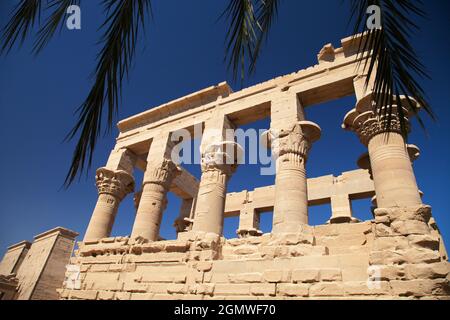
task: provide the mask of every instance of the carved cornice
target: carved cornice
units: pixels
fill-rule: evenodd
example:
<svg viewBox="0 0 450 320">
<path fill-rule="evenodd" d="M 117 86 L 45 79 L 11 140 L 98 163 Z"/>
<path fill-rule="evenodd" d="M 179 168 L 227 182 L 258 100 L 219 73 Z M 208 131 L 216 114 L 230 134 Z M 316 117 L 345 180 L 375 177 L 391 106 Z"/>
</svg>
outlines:
<svg viewBox="0 0 450 320">
<path fill-rule="evenodd" d="M 162 186 L 167 189 L 169 188 L 173 180 L 177 175 L 181 173 L 180 168 L 172 161 L 168 159 L 163 159 L 163 161 L 157 165 L 149 167 L 147 167 L 144 177 L 144 185 L 149 183 L 158 184 Z"/>
<path fill-rule="evenodd" d="M 116 171 L 105 168 L 99 168 L 96 172 L 96 184 L 99 194 L 109 194 L 115 196 L 121 200 L 129 193 L 134 191 L 135 182 L 133 176 L 128 173 L 128 172 L 120 170 Z"/>
</svg>

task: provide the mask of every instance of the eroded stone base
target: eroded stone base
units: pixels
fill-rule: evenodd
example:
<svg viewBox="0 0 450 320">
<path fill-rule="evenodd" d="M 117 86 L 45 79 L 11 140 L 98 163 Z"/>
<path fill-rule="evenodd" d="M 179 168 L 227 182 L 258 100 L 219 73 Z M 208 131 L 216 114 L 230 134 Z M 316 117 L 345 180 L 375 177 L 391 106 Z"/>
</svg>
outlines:
<svg viewBox="0 0 450 320">
<path fill-rule="evenodd" d="M 146 243 L 139 239 L 132 240 L 125 237 L 103 239 L 99 242 L 81 243 L 72 263 L 79 265 L 81 273 L 81 287 L 77 290 L 61 289 L 61 299 L 278 299 L 390 299 L 395 298 L 448 299 L 450 294 L 449 281 L 450 264 L 439 254 L 440 238 L 432 232 L 428 224 L 430 207 L 423 206 L 419 208 L 393 210 L 377 209 L 375 221 L 356 223 L 332 224 L 313 227 L 303 225 L 298 233 L 274 234 L 226 240 L 214 234 L 184 234 L 177 240 Z"/>
</svg>

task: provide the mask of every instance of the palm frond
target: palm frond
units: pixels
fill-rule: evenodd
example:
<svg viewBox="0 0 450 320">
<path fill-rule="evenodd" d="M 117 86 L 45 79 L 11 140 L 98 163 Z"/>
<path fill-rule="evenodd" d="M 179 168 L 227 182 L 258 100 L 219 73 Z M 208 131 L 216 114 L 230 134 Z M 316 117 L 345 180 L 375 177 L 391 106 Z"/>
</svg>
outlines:
<svg viewBox="0 0 450 320">
<path fill-rule="evenodd" d="M 20 36 L 20 45 L 22 45 L 27 36 L 34 25 L 37 19 L 39 19 L 41 12 L 41 0 L 23 0 L 15 7 L 14 12 L 11 18 L 3 30 L 1 39 L 2 45 L 0 51 L 1 54 L 9 52 L 12 48 Z"/>
<path fill-rule="evenodd" d="M 86 99 L 78 110 L 78 120 L 65 139 L 72 139 L 79 133 L 78 141 L 74 151 L 70 168 L 65 181 L 66 186 L 70 185 L 74 180 L 79 172 L 83 171 L 86 165 L 90 167 L 94 150 L 102 128 L 103 108 L 107 106 L 107 130 L 111 129 L 114 116 L 117 112 L 124 75 L 128 74 L 138 38 L 139 26 L 143 28 L 146 16 L 151 10 L 151 0 L 102 0 L 107 17 L 101 28 L 105 29 L 102 39 L 103 47 L 99 53 L 97 66 L 95 72 L 95 81 Z"/>
<path fill-rule="evenodd" d="M 404 113 L 404 107 L 416 115 L 420 125 L 424 128 L 424 124 L 418 113 L 419 108 L 413 100 L 417 101 L 418 105 L 425 110 L 430 117 L 434 119 L 434 114 L 416 77 L 423 78 L 430 78 L 424 66 L 420 61 L 410 42 L 411 35 L 419 29 L 412 18 L 425 17 L 425 13 L 419 6 L 421 1 L 405 0 L 351 0 L 351 17 L 355 21 L 354 34 L 364 32 L 366 36 L 362 38 L 359 44 L 358 54 L 362 56 L 368 51 L 372 55 L 365 55 L 363 61 L 365 70 L 367 70 L 366 87 L 374 71 L 375 73 L 373 88 L 374 99 L 376 103 L 376 113 L 386 118 L 386 130 L 392 130 L 394 115 L 399 117 L 402 134 L 407 138 L 408 126 Z M 381 29 L 365 30 L 367 16 L 366 11 L 369 5 L 377 5 L 381 10 Z M 400 96 L 407 96 L 406 103 L 400 99 Z"/>
<path fill-rule="evenodd" d="M 256 17 L 252 0 L 231 0 L 221 16 L 225 16 L 230 24 L 226 37 L 226 49 L 225 60 L 228 60 L 228 68 L 232 68 L 233 74 L 233 78 L 236 79 L 240 69 L 241 81 L 244 79 L 246 66 L 246 59 L 252 59 L 254 55 L 255 50 L 258 39 L 257 35 L 260 29 Z"/>
<path fill-rule="evenodd" d="M 62 27 L 64 24 L 64 17 L 66 13 L 67 8 L 72 5 L 78 5 L 80 0 L 52 0 L 48 1 L 46 9 L 47 10 L 53 9 L 52 13 L 50 14 L 45 23 L 39 30 L 37 35 L 37 39 L 35 40 L 33 50 L 35 54 L 38 54 L 48 43 L 53 36 L 57 29 Z"/>
<path fill-rule="evenodd" d="M 251 59 L 251 63 L 248 71 L 252 74 L 255 70 L 256 65 L 263 42 L 267 40 L 269 32 L 274 20 L 278 13 L 278 8 L 280 0 L 260 0 L 256 12 L 257 19 L 260 29 L 254 51 Z"/>
</svg>

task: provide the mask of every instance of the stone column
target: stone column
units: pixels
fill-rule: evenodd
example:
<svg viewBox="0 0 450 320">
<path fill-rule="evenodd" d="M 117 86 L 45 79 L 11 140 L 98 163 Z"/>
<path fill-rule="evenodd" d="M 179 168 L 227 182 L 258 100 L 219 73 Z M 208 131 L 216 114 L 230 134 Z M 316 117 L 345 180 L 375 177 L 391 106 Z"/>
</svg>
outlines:
<svg viewBox="0 0 450 320">
<path fill-rule="evenodd" d="M 84 241 L 91 241 L 96 240 L 110 236 L 119 205 L 120 203 L 126 195 L 134 190 L 134 177 L 127 172 L 122 170 L 111 170 L 107 168 L 99 168 L 96 172 L 96 183 L 98 190 L 99 196 L 85 235 Z"/>
<path fill-rule="evenodd" d="M 225 201 L 227 190 L 227 184 L 238 164 L 225 164 L 227 153 L 219 150 L 212 150 L 202 155 L 202 174 L 197 199 L 194 218 L 193 232 L 209 232 L 222 235 L 223 229 Z M 231 141 L 230 144 L 238 145 Z"/>
<path fill-rule="evenodd" d="M 114 149 L 109 156 L 106 166 L 96 171 L 96 183 L 99 195 L 98 199 L 85 235 L 84 241 L 93 241 L 110 236 L 111 232 L 117 212 L 120 203 L 127 194 L 133 192 L 135 183 L 133 176 L 133 172 L 136 161 L 136 155 L 128 149 Z"/>
<path fill-rule="evenodd" d="M 371 166 L 370 161 L 369 153 L 366 152 L 360 156 L 357 162 L 357 165 L 362 169 L 368 170 L 368 171 L 370 175 L 371 179 L 373 179 L 372 170 Z M 420 149 L 416 146 L 408 143 L 407 147 L 407 151 L 409 155 L 409 157 L 411 161 L 411 165 L 413 165 L 413 163 L 420 155 Z M 373 209 L 377 208 L 377 199 L 376 195 L 374 195 L 371 200 L 373 208 Z M 423 193 L 420 189 L 419 193 L 422 200 L 423 194 Z"/>
<path fill-rule="evenodd" d="M 267 139 L 272 149 L 272 154 L 276 161 L 275 200 L 274 204 L 273 233 L 293 232 L 297 232 L 301 224 L 308 224 L 308 200 L 307 191 L 306 164 L 308 153 L 311 147 L 312 143 L 319 139 L 320 135 L 320 127 L 313 122 L 305 121 L 299 121 L 290 128 L 281 130 L 271 129 L 267 134 Z"/>
<path fill-rule="evenodd" d="M 201 164 L 202 174 L 196 201 L 194 219 L 192 230 L 195 233 L 214 233 L 222 236 L 223 229 L 225 202 L 227 190 L 227 184 L 230 178 L 236 169 L 241 152 L 241 148 L 234 140 L 234 127 L 227 117 L 219 114 L 210 119 L 206 123 L 201 146 Z"/>
<path fill-rule="evenodd" d="M 154 241 L 158 240 L 163 211 L 165 210 L 167 204 L 167 200 L 166 196 L 174 177 L 179 171 L 176 165 L 170 160 L 164 158 L 159 165 L 152 163 L 149 164 L 144 175 L 143 188 L 140 198 L 135 220 L 132 231 L 131 238 L 141 237 L 150 241 Z"/>
<path fill-rule="evenodd" d="M 297 94 L 288 90 L 282 90 L 273 96 L 271 103 L 271 121 L 270 130 L 263 134 L 263 142 L 272 149 L 272 156 L 276 161 L 275 200 L 273 218 L 273 233 L 298 232 L 301 224 L 308 224 L 307 182 L 305 168 L 306 161 L 309 150 L 313 142 L 320 138 L 320 126 L 305 120 L 304 108 Z"/>
<path fill-rule="evenodd" d="M 377 206 L 382 208 L 397 207 L 407 207 L 421 205 L 422 203 L 411 163 L 411 159 L 401 129 L 396 107 L 394 105 L 391 123 L 392 125 L 390 131 L 386 130 L 387 118 L 381 111 L 379 115 L 373 112 L 374 104 L 372 93 L 369 93 L 358 100 L 356 107 L 345 116 L 343 128 L 355 131 L 358 135 L 362 143 L 368 147 L 368 153 L 370 161 L 370 169 L 374 182 L 377 202 Z M 408 122 L 408 110 L 403 108 L 406 122 Z M 401 97 L 402 101 L 402 105 L 407 105 L 406 97 Z M 360 158 L 360 164 L 364 163 L 364 159 Z"/>
</svg>

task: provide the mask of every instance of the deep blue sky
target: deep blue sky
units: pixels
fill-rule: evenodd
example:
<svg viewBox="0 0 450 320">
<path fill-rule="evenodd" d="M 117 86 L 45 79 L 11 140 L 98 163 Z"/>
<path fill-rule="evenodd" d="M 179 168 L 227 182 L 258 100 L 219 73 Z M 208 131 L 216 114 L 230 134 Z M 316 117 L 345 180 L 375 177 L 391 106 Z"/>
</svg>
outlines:
<svg viewBox="0 0 450 320">
<path fill-rule="evenodd" d="M 95 169 L 104 165 L 117 135 L 116 129 L 101 140 L 96 151 L 91 172 L 67 190 L 61 189 L 72 155 L 73 143 L 62 143 L 63 138 L 75 121 L 73 113 L 86 96 L 92 82 L 89 76 L 95 67 L 95 58 L 100 46 L 96 45 L 99 35 L 98 28 L 104 16 L 98 1 L 82 1 L 82 31 L 63 30 L 37 58 L 30 54 L 30 40 L 20 49 L 14 49 L 8 57 L 0 57 L 0 136 L 2 144 L 0 154 L 0 255 L 10 245 L 59 225 L 78 231 L 82 238 L 97 198 L 94 177 Z M 223 21 L 215 22 L 226 4 L 221 1 L 161 1 L 154 1 L 154 21 L 148 24 L 145 38 L 138 50 L 129 81 L 125 85 L 118 119 L 124 118 L 184 95 L 225 80 L 237 91 L 241 85 L 234 82 L 223 61 L 225 26 Z M 449 195 L 450 165 L 449 137 L 450 133 L 449 36 L 450 24 L 448 19 L 449 1 L 425 1 L 430 20 L 418 20 L 421 30 L 412 40 L 433 79 L 421 82 L 439 119 L 435 124 L 425 116 L 429 137 L 415 124 L 409 141 L 422 149 L 421 157 L 414 164 L 417 180 L 424 195 L 424 202 L 433 206 L 433 213 L 448 245 L 450 241 Z M 260 58 L 256 74 L 247 80 L 246 86 L 299 70 L 317 63 L 316 55 L 324 44 L 331 42 L 338 48 L 341 39 L 351 34 L 348 19 L 347 1 L 307 1 L 285 0 L 280 7 L 279 16 Z M 354 105 L 354 98 L 350 97 L 307 109 L 307 117 L 322 126 L 322 139 L 314 145 L 308 164 L 308 176 L 312 177 L 355 169 L 357 157 L 365 150 L 354 135 L 339 128 L 343 117 Z M 259 176 L 259 167 L 246 165 L 239 168 L 230 182 L 229 191 L 238 191 L 274 183 L 274 177 Z M 113 231 L 114 236 L 130 234 L 134 215 L 131 195 L 122 203 Z M 180 201 L 170 194 L 168 207 L 165 213 L 161 233 L 163 237 L 174 238 L 175 234 L 171 225 L 178 212 Z M 324 223 L 330 215 L 330 206 L 312 208 L 310 212 L 311 224 Z M 4 25 L 11 9 L 17 1 L 0 0 L 0 25 Z M 354 206 L 356 216 L 363 219 L 370 218 L 369 201 L 358 201 Z M 232 236 L 237 225 L 236 218 L 226 222 L 225 236 Z M 271 215 L 263 215 L 262 229 L 269 232 Z M 268 120 L 251 125 L 257 128 L 268 127 Z M 143 174 L 138 173 L 135 179 L 139 185 Z M 195 175 L 200 174 L 198 168 L 190 168 Z"/>
</svg>

